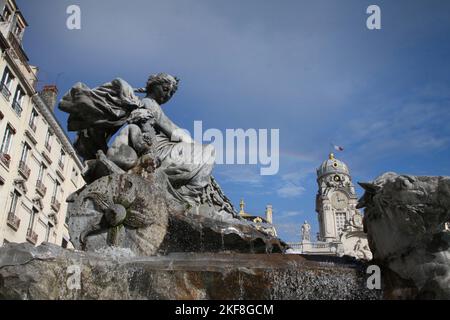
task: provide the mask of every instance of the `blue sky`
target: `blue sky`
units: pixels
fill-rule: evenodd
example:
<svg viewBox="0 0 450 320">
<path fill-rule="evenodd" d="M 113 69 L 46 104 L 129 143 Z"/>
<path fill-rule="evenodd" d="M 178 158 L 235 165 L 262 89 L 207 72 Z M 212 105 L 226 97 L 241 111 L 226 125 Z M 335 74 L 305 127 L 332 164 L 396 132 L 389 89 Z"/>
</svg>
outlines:
<svg viewBox="0 0 450 320">
<path fill-rule="evenodd" d="M 337 156 L 350 167 L 354 182 L 371 180 L 386 171 L 418 175 L 450 175 L 450 40 L 450 2 L 433 0 L 366 1 L 362 0 L 328 1 L 184 0 L 155 1 L 141 0 L 77 0 L 16 0 L 30 26 L 25 34 L 24 45 L 32 64 L 40 67 L 40 85 L 57 83 L 62 96 L 75 82 L 82 81 L 92 88 L 120 76 L 136 87 L 143 85 L 149 74 L 163 71 L 181 77 L 180 89 L 170 103 L 165 106 L 165 111 L 179 126 L 192 130 L 194 120 L 202 120 L 204 128 L 280 129 L 280 172 L 274 176 L 260 176 L 258 166 L 221 165 L 216 167 L 215 174 L 225 192 L 237 207 L 241 196 L 246 200 L 248 212 L 262 215 L 267 202 L 274 206 L 274 219 L 281 237 L 287 241 L 298 241 L 300 227 L 304 220 L 311 221 L 315 233 L 318 229 L 314 205 L 317 190 L 315 170 L 330 152 L 330 141 L 343 146 L 346 150 Z M 380 5 L 382 15 L 382 30 L 371 31 L 366 28 L 366 8 L 372 4 Z M 66 25 L 66 8 L 74 3 L 80 6 L 82 15 L 81 30 L 67 30 Z M 57 118 L 65 124 L 66 116 L 56 110 Z"/>
</svg>

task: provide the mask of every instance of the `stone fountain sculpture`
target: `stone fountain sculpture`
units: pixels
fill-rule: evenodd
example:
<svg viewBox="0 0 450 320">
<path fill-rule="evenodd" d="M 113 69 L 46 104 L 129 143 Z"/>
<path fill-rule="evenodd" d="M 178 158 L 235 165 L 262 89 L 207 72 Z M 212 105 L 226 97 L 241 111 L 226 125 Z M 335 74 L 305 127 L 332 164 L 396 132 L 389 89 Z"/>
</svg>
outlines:
<svg viewBox="0 0 450 320">
<path fill-rule="evenodd" d="M 450 177 L 433 177 L 404 175 L 388 172 L 369 183 L 359 183 L 365 189 L 365 193 L 359 202 L 359 207 L 365 207 L 364 226 L 368 236 L 369 245 L 374 257 L 373 263 L 383 267 L 382 275 L 386 290 L 386 298 L 396 298 L 409 299 L 413 298 L 430 299 L 450 299 L 450 233 L 445 226 L 450 220 Z"/>
<path fill-rule="evenodd" d="M 78 82 L 63 98 L 59 105 L 60 110 L 69 113 L 68 130 L 78 132 L 74 147 L 86 163 L 83 175 L 87 185 L 68 198 L 69 206 L 68 211 L 71 240 L 76 249 L 91 251 L 111 246 L 129 249 L 139 255 L 151 255 L 182 251 L 211 252 L 225 251 L 250 252 L 283 252 L 286 245 L 271 235 L 257 229 L 250 223 L 241 219 L 211 174 L 214 165 L 215 151 L 212 145 L 200 145 L 166 116 L 161 107 L 170 100 L 178 88 L 179 80 L 171 75 L 160 73 L 149 77 L 145 88 L 135 90 L 124 80 L 116 79 L 93 90 Z M 137 93 L 146 95 L 143 99 L 138 98 Z"/>
<path fill-rule="evenodd" d="M 136 90 L 146 96 L 142 99 L 138 98 L 131 86 L 119 78 L 92 90 L 79 82 L 62 99 L 59 108 L 69 114 L 68 129 L 79 133 L 74 147 L 86 163 L 83 175 L 87 185 L 68 197 L 68 215 L 71 240 L 77 250 L 64 249 L 56 245 L 45 243 L 35 247 L 28 243 L 7 245 L 0 249 L 0 299 L 249 299 L 380 299 L 381 290 L 369 290 L 366 285 L 365 264 L 352 259 L 276 254 L 284 252 L 287 246 L 282 241 L 239 216 L 211 174 L 214 161 L 214 149 L 210 146 L 199 145 L 175 125 L 163 112 L 161 105 L 168 102 L 178 87 L 179 80 L 167 74 L 158 74 L 150 77 L 145 89 Z"/>
</svg>

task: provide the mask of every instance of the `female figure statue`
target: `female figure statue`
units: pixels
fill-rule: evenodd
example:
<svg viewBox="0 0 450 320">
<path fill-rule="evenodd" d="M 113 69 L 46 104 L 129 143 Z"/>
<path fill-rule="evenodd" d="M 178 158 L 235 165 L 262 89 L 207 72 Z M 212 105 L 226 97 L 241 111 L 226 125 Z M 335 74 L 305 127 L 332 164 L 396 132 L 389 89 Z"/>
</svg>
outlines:
<svg viewBox="0 0 450 320">
<path fill-rule="evenodd" d="M 130 85 L 122 79 L 116 79 L 111 82 L 91 90 L 84 84 L 78 83 L 65 95 L 60 103 L 59 108 L 64 111 L 69 113 L 68 127 L 69 131 L 78 131 L 77 139 L 74 145 L 78 153 L 86 160 L 98 159 L 99 152 L 116 166 L 125 171 L 129 170 L 136 166 L 141 158 L 150 152 L 155 158 L 156 165 L 167 175 L 172 191 L 179 198 L 193 204 L 200 204 L 208 201 L 235 216 L 234 210 L 230 202 L 224 195 L 211 175 L 215 157 L 215 151 L 212 145 L 201 145 L 192 140 L 190 136 L 173 123 L 164 113 L 161 106 L 169 101 L 178 88 L 179 80 L 172 76 L 164 73 L 160 73 L 149 77 L 145 89 L 139 89 L 135 92 L 146 94 L 145 98 L 139 99 Z M 108 146 L 108 141 L 118 132 L 113 142 Z"/>
</svg>

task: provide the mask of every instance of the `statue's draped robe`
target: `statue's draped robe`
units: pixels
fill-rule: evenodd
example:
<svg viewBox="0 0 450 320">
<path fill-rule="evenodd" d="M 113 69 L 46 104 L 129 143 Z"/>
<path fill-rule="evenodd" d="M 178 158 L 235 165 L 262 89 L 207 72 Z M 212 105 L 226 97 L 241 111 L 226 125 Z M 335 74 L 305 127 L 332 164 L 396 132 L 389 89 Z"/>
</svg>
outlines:
<svg viewBox="0 0 450 320">
<path fill-rule="evenodd" d="M 69 113 L 68 126 L 68 131 L 77 131 L 78 135 L 74 145 L 80 156 L 87 160 L 96 158 L 97 151 L 101 150 L 107 153 L 108 143 L 112 136 L 126 124 L 132 111 L 138 108 L 145 108 L 151 111 L 153 117 L 152 122 L 156 132 L 156 139 L 155 154 L 161 161 L 161 167 L 167 175 L 171 185 L 177 196 L 190 202 L 198 202 L 206 186 L 210 183 L 215 154 L 214 149 L 211 145 L 203 146 L 199 144 L 173 141 L 161 130 L 160 126 L 169 123 L 173 124 L 163 112 L 158 104 L 148 98 L 141 100 L 135 95 L 131 86 L 122 79 L 116 79 L 93 90 L 81 83 L 77 83 L 63 98 L 58 107 L 63 111 Z"/>
<path fill-rule="evenodd" d="M 209 184 L 215 158 L 215 151 L 212 145 L 202 145 L 195 142 L 191 143 L 178 141 L 174 141 L 163 132 L 160 127 L 175 127 L 179 129 L 164 113 L 159 105 L 149 98 L 144 98 L 142 101 L 146 109 L 152 111 L 154 127 L 156 132 L 156 141 L 155 152 L 161 161 L 161 167 L 167 175 L 172 187 L 187 200 L 197 199 L 195 202 L 199 202 L 205 187 Z"/>
<path fill-rule="evenodd" d="M 107 144 L 109 140 L 127 121 L 132 111 L 143 106 L 142 102 L 135 96 L 132 87 L 127 83 L 121 79 L 116 79 L 110 82 L 92 90 L 83 83 L 77 83 L 71 89 L 63 98 L 59 105 L 59 109 L 69 114 L 68 125 L 68 131 L 78 131 L 77 139 L 74 144 L 75 149 L 84 160 L 95 159 L 98 150 L 107 151 Z"/>
</svg>

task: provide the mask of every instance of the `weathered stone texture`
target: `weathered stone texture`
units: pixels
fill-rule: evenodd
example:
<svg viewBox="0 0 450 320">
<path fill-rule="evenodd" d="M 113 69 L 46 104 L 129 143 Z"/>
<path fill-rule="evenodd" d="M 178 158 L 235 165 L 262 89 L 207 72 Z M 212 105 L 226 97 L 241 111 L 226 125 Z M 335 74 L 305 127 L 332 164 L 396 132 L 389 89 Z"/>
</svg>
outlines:
<svg viewBox="0 0 450 320">
<path fill-rule="evenodd" d="M 370 248 L 374 255 L 374 263 L 378 263 L 384 267 L 383 275 L 385 276 L 386 292 L 386 297 L 395 298 L 450 299 L 450 233 L 445 227 L 445 223 L 450 221 L 450 177 L 427 177 L 400 175 L 393 173 L 386 173 L 370 183 L 360 183 L 366 191 L 358 206 L 365 207 L 365 215 L 364 224 L 368 237 Z"/>
<path fill-rule="evenodd" d="M 379 299 L 381 294 L 379 290 L 370 290 L 366 288 L 365 265 L 355 261 L 329 257 L 316 257 L 314 261 L 298 255 L 266 254 L 192 254 L 184 253 L 155 257 L 135 257 L 120 249 L 112 249 L 108 254 L 102 253 L 71 251 L 48 244 L 35 248 L 28 244 L 10 244 L 0 250 L 0 299 L 7 299 Z M 72 275 L 67 273 L 70 265 L 79 266 L 81 273 L 81 290 L 70 290 L 66 284 Z"/>
</svg>

